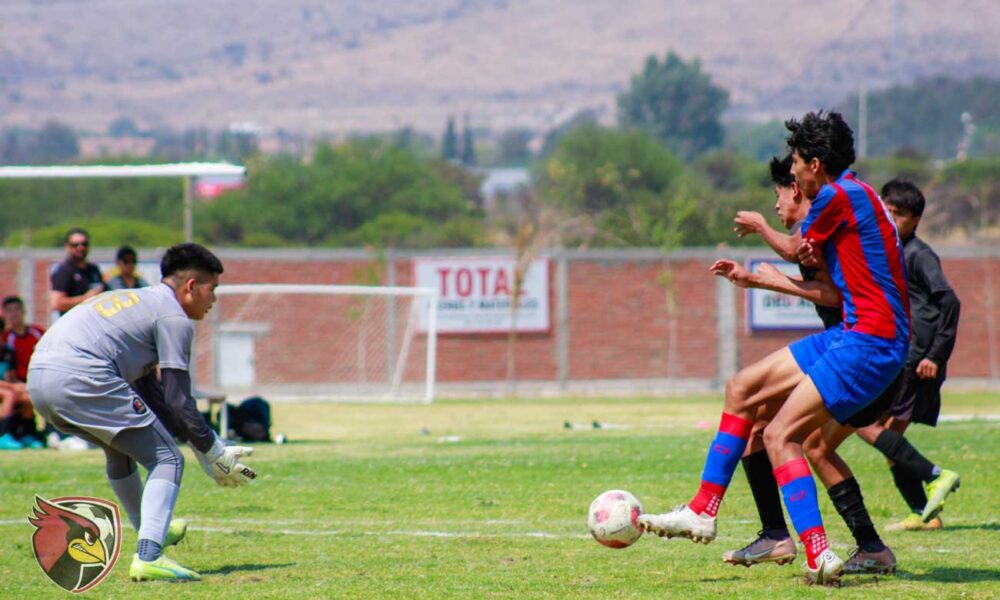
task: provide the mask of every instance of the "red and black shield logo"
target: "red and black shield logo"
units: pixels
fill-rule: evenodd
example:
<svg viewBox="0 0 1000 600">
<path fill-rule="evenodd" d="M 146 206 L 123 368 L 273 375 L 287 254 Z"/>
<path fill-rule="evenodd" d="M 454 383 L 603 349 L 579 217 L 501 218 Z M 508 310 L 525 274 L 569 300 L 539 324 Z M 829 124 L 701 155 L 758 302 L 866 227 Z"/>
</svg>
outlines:
<svg viewBox="0 0 1000 600">
<path fill-rule="evenodd" d="M 46 500 L 36 495 L 32 513 L 27 519 L 35 529 L 32 538 L 33 549 L 36 559 L 46 576 L 65 590 L 75 593 L 83 592 L 96 586 L 112 569 L 119 556 L 121 537 L 121 526 L 119 508 L 112 502 L 94 497 L 63 497 Z"/>
</svg>

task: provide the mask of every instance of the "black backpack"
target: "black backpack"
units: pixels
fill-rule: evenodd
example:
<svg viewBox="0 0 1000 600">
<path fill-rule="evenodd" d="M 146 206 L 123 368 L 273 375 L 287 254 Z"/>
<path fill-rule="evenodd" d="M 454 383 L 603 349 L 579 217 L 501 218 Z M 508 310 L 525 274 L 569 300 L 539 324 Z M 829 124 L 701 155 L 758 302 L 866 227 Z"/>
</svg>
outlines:
<svg viewBox="0 0 1000 600">
<path fill-rule="evenodd" d="M 267 442 L 271 441 L 270 436 L 271 420 L 269 403 L 264 399 L 258 396 L 253 396 L 242 401 L 238 407 L 229 406 L 229 426 L 237 436 L 245 441 L 258 442 L 263 441 Z"/>
</svg>

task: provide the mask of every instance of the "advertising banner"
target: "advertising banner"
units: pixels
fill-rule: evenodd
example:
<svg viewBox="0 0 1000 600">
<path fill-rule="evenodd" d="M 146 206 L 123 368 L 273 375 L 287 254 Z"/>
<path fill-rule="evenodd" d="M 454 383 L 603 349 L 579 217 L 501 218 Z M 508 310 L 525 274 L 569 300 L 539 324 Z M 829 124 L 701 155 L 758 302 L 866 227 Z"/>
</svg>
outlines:
<svg viewBox="0 0 1000 600">
<path fill-rule="evenodd" d="M 549 294 L 549 259 L 538 259 L 531 262 L 525 273 L 516 311 L 511 310 L 515 283 L 515 259 L 511 257 L 443 257 L 439 258 L 415 258 L 413 264 L 415 286 L 438 289 L 437 327 L 438 333 L 497 333 L 510 331 L 512 327 L 518 332 L 537 332 L 548 331 L 550 327 Z M 419 327 L 422 332 L 427 327 L 422 318 Z"/>
</svg>

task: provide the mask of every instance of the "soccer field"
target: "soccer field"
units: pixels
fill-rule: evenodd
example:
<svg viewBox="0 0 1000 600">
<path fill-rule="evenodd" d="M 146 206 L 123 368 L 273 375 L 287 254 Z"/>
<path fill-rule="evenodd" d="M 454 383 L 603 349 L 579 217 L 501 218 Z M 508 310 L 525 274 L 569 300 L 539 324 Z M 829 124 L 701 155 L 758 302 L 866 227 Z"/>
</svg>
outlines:
<svg viewBox="0 0 1000 600">
<path fill-rule="evenodd" d="M 909 437 L 932 460 L 961 472 L 962 486 L 942 515 L 946 528 L 938 532 L 882 533 L 899 558 L 899 573 L 893 576 L 846 576 L 841 590 L 818 590 L 802 584 L 803 552 L 792 566 L 733 567 L 720 562 L 721 552 L 749 543 L 759 529 L 748 486 L 740 468 L 720 512 L 719 537 L 709 546 L 645 536 L 627 550 L 610 550 L 595 543 L 586 532 L 586 511 L 592 499 L 605 489 L 624 488 L 638 496 L 648 511 L 661 512 L 690 499 L 698 483 L 706 447 L 714 434 L 722 402 L 717 396 L 700 398 L 441 401 L 429 406 L 274 405 L 274 431 L 290 436 L 287 445 L 259 445 L 248 462 L 261 474 L 255 482 L 238 490 L 217 488 L 189 454 L 176 515 L 191 520 L 187 539 L 167 554 L 203 574 L 203 582 L 186 584 L 130 583 L 126 572 L 137 538 L 126 526 L 121 557 L 111 575 L 89 594 L 95 597 L 314 598 L 589 598 L 844 597 L 1000 597 L 1000 523 L 996 458 L 1000 451 L 1000 421 L 985 418 L 944 422 L 936 430 L 916 426 Z M 35 493 L 45 497 L 88 495 L 112 499 L 100 451 L 70 453 L 45 450 L 0 453 L 0 574 L 3 598 L 53 598 L 65 593 L 47 580 L 33 558 L 28 516 Z M 860 482 L 870 511 L 879 529 L 906 513 L 880 454 L 853 438 L 842 449 Z M 953 393 L 945 398 L 946 415 L 1000 415 L 994 395 Z M 820 503 L 834 549 L 846 560 L 852 539 L 823 491 Z"/>
</svg>

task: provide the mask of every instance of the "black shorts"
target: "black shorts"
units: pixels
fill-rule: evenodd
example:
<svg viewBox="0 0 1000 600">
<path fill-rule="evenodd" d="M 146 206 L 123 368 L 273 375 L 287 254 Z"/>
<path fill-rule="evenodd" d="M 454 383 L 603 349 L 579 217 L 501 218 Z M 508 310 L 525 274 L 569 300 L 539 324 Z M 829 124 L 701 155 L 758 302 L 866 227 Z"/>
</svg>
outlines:
<svg viewBox="0 0 1000 600">
<path fill-rule="evenodd" d="M 940 412 L 941 402 L 940 390 L 946 376 L 946 370 L 943 366 L 939 368 L 937 379 L 931 380 L 918 378 L 914 370 L 909 368 L 904 368 L 904 377 L 901 388 L 894 401 L 888 409 L 889 416 L 910 422 L 936 426 Z"/>
<path fill-rule="evenodd" d="M 848 425 L 857 429 L 870 425 L 880 420 L 894 405 L 902 390 L 905 380 L 906 369 L 904 367 L 893 381 L 875 400 L 858 412 L 843 421 L 837 421 L 844 425 Z"/>
</svg>

